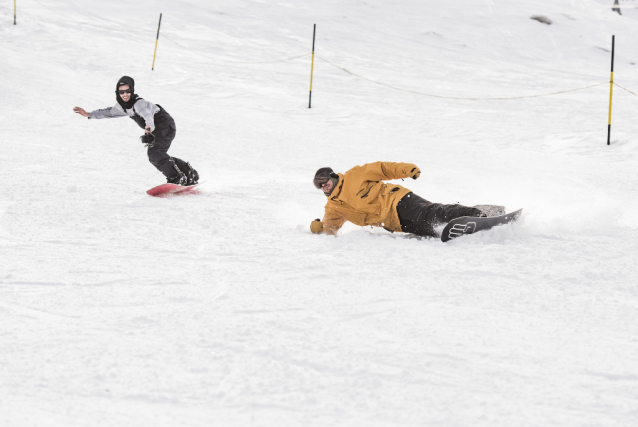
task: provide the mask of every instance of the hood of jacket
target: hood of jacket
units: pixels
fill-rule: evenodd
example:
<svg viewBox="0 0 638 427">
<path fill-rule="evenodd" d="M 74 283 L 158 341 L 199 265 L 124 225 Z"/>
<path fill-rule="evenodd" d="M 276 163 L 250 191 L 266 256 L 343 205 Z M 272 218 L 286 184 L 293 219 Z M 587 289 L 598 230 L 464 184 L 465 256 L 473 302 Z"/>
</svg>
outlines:
<svg viewBox="0 0 638 427">
<path fill-rule="evenodd" d="M 122 76 L 118 81 L 115 91 L 117 103 L 121 106 L 126 110 L 128 109 L 132 109 L 138 97 L 136 93 L 135 95 L 134 79 L 128 76 Z M 124 85 L 129 85 L 131 91 L 131 95 L 128 102 L 124 102 L 118 92 L 120 86 Z"/>
</svg>

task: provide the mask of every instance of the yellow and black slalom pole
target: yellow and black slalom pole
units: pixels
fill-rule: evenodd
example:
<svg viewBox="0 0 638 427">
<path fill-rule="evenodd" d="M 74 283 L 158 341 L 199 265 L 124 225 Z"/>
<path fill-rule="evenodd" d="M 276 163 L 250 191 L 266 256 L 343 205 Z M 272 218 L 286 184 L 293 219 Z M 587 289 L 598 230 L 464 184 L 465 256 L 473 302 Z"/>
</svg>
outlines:
<svg viewBox="0 0 638 427">
<path fill-rule="evenodd" d="M 611 119 L 612 105 L 613 83 L 613 73 L 614 61 L 615 39 L 615 35 L 612 35 L 612 46 L 611 67 L 610 90 L 609 116 L 608 121 L 608 132 L 607 145 L 610 145 L 610 141 Z"/>
<path fill-rule="evenodd" d="M 17 25 L 16 20 L 16 0 L 14 0 L 14 25 Z"/>
<path fill-rule="evenodd" d="M 313 35 L 312 56 L 311 68 L 310 85 L 309 104 L 309 108 L 311 108 L 311 104 L 312 86 L 313 76 L 314 60 L 315 40 L 316 28 L 316 24 L 314 24 Z"/>
<path fill-rule="evenodd" d="M 152 69 L 153 71 L 154 69 L 154 65 L 156 54 L 158 41 L 161 23 L 162 15 L 162 13 L 160 13 L 160 15 L 157 33 L 156 42 L 153 60 Z"/>
</svg>

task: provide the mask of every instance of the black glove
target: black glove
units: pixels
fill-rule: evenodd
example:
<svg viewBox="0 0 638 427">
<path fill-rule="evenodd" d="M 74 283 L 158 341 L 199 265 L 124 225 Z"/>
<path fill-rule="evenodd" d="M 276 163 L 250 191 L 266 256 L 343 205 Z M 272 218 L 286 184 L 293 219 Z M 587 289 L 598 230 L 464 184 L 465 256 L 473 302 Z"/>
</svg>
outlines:
<svg viewBox="0 0 638 427">
<path fill-rule="evenodd" d="M 147 146 L 148 147 L 152 147 L 154 146 L 153 141 L 154 143 L 154 135 L 151 133 L 145 133 L 144 135 L 140 137 L 141 142 Z"/>
</svg>

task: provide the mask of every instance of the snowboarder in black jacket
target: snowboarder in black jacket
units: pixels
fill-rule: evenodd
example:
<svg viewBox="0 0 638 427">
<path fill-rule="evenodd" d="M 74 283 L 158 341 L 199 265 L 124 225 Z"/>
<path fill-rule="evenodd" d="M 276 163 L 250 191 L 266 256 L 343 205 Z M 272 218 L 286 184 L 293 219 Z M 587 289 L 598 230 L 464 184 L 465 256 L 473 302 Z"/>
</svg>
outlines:
<svg viewBox="0 0 638 427">
<path fill-rule="evenodd" d="M 178 158 L 169 156 L 167 152 L 176 134 L 176 126 L 174 120 L 164 108 L 160 106 L 147 101 L 135 94 L 133 77 L 123 76 L 118 81 L 116 88 L 116 98 L 117 102 L 114 107 L 95 110 L 89 113 L 79 107 L 74 107 L 74 112 L 90 119 L 97 119 L 123 117 L 130 117 L 146 132 L 141 141 L 147 144 L 149 161 L 161 172 L 166 176 L 167 182 L 179 185 L 193 185 L 198 183 L 199 176 L 196 170 L 192 168 L 190 164 Z"/>
</svg>

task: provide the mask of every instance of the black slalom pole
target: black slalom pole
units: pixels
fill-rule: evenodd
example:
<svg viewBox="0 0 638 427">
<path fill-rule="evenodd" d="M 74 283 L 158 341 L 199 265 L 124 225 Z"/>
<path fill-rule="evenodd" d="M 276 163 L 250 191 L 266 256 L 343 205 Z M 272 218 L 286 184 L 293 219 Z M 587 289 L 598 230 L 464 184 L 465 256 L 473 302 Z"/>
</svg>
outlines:
<svg viewBox="0 0 638 427">
<path fill-rule="evenodd" d="M 154 54 L 152 68 L 153 71 L 154 69 L 154 65 L 156 54 L 158 41 L 160 28 L 161 24 L 162 14 L 161 12 L 160 15 L 158 27 L 156 41 L 155 49 Z"/>
<path fill-rule="evenodd" d="M 311 104 L 312 86 L 313 76 L 314 60 L 315 40 L 316 28 L 316 24 L 314 24 L 313 33 L 312 57 L 311 68 L 310 88 L 309 101 L 309 108 L 311 108 Z"/>
<path fill-rule="evenodd" d="M 609 116 L 608 121 L 608 132 L 607 145 L 610 145 L 610 141 L 611 119 L 612 105 L 613 83 L 613 74 L 614 62 L 615 40 L 615 35 L 612 35 L 612 44 L 611 67 L 610 90 Z"/>
</svg>

